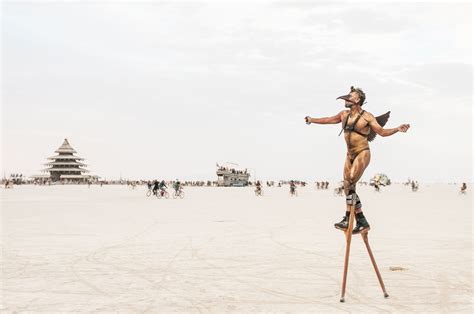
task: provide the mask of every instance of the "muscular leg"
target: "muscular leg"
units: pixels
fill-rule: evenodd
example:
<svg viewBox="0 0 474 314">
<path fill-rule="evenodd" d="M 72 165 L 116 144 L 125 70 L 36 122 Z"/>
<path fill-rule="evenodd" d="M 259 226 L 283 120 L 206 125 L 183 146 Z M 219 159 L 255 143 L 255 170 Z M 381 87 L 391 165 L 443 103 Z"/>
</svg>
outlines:
<svg viewBox="0 0 474 314">
<path fill-rule="evenodd" d="M 348 224 L 350 213 L 350 205 L 348 205 L 352 203 L 352 197 L 356 197 L 356 202 L 355 209 L 356 217 L 363 217 L 362 210 L 362 205 L 356 193 L 356 184 L 363 174 L 368 165 L 370 161 L 370 150 L 360 152 L 353 160 L 347 155 L 344 167 L 344 190 L 346 197 L 346 212 L 345 216 L 341 222 L 335 224 L 336 229 L 346 230 Z"/>
<path fill-rule="evenodd" d="M 347 156 L 344 168 L 344 191 L 347 197 L 351 193 L 349 192 L 355 193 L 356 189 L 356 184 L 363 174 L 370 162 L 370 150 L 367 150 L 360 152 L 352 162 L 349 156 Z M 356 214 L 362 211 L 361 206 L 360 208 L 356 208 Z M 351 211 L 349 205 L 347 205 L 347 211 Z"/>
<path fill-rule="evenodd" d="M 349 194 L 350 186 L 350 174 L 352 166 L 352 162 L 350 157 L 347 154 L 344 166 L 343 176 L 344 180 L 343 183 L 344 191 L 346 198 Z M 346 215 L 348 218 L 350 210 L 350 206 L 348 205 L 346 205 Z"/>
</svg>

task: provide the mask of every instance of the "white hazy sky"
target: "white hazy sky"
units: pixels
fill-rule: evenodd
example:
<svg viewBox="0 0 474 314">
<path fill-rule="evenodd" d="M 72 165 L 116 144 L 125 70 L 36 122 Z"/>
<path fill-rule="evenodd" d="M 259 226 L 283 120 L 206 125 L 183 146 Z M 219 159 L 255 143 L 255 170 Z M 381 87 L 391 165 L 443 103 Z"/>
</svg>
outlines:
<svg viewBox="0 0 474 314">
<path fill-rule="evenodd" d="M 376 139 L 371 145 L 372 159 L 364 180 L 378 172 L 387 173 L 393 180 L 404 180 L 409 177 L 424 181 L 472 181 L 472 5 L 468 3 L 322 4 L 288 2 L 219 4 L 215 2 L 161 3 L 98 2 L 2 3 L 2 119 L 2 168 L 5 173 L 39 174 L 46 160 L 66 137 L 90 166 L 92 173 L 107 178 L 148 178 L 215 179 L 215 162 L 236 162 L 243 168 L 255 169 L 259 179 L 341 179 L 346 148 L 343 137 L 337 137 L 340 126 L 304 125 L 303 116 L 310 115 L 316 117 L 332 115 L 342 110 L 343 103 L 334 98 L 346 93 L 351 85 L 360 86 L 368 94 L 365 109 L 376 115 L 392 110 L 388 127 L 411 123 L 409 133 Z"/>
</svg>

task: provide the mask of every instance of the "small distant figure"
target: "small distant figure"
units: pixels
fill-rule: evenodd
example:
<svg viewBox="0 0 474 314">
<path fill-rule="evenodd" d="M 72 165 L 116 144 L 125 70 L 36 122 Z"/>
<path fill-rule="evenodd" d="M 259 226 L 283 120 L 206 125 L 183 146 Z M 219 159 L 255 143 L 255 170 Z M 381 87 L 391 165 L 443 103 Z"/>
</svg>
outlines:
<svg viewBox="0 0 474 314">
<path fill-rule="evenodd" d="M 9 180 L 6 180 L 5 183 L 4 187 L 5 189 L 12 188 L 13 188 L 13 182 Z"/>
<path fill-rule="evenodd" d="M 413 192 L 417 192 L 419 187 L 419 185 L 417 181 L 416 182 L 414 181 L 411 182 L 411 187 Z"/>
<path fill-rule="evenodd" d="M 154 181 L 153 190 L 152 188 L 153 195 L 157 196 L 160 183 L 158 180 L 156 180 Z"/>
<path fill-rule="evenodd" d="M 160 190 L 164 191 L 165 190 L 168 188 L 164 180 L 162 180 L 159 184 L 159 186 Z"/>
<path fill-rule="evenodd" d="M 376 180 L 374 183 L 374 188 L 376 192 L 380 192 L 380 186 L 378 182 Z"/>
<path fill-rule="evenodd" d="M 292 179 L 290 182 L 290 196 L 297 196 L 296 185 L 294 181 Z"/>
<path fill-rule="evenodd" d="M 467 184 L 464 182 L 463 181 L 460 192 L 462 194 L 466 194 L 467 192 Z"/>
<path fill-rule="evenodd" d="M 316 182 L 316 187 L 319 191 L 320 187 L 320 182 Z"/>
<path fill-rule="evenodd" d="M 256 187 L 255 192 L 254 190 L 256 196 L 263 196 L 263 190 L 260 182 L 259 179 L 256 183 Z"/>
<path fill-rule="evenodd" d="M 173 198 L 184 198 L 184 193 L 181 182 L 177 179 L 173 184 L 174 191 Z"/>
</svg>

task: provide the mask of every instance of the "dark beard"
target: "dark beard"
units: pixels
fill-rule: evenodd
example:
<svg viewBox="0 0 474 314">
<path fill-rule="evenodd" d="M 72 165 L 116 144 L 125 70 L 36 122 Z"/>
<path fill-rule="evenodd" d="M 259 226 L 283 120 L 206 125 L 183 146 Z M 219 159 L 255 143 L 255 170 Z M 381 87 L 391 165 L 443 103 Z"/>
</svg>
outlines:
<svg viewBox="0 0 474 314">
<path fill-rule="evenodd" d="M 346 102 L 345 107 L 347 108 L 351 108 L 354 104 L 351 103 L 347 104 Z"/>
</svg>

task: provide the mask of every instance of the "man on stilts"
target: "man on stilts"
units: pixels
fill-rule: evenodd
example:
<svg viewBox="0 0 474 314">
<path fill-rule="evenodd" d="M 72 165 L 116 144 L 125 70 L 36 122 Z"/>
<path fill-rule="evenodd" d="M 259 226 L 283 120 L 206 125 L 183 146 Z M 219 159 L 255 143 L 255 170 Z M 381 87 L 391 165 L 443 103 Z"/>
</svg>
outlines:
<svg viewBox="0 0 474 314">
<path fill-rule="evenodd" d="M 350 110 L 343 110 L 333 117 L 317 118 L 305 117 L 305 121 L 308 125 L 312 123 L 319 124 L 335 124 L 343 122 L 342 128 L 347 146 L 347 153 L 344 168 L 344 190 L 347 202 L 347 206 L 345 215 L 341 221 L 335 224 L 335 228 L 345 231 L 348 227 L 350 208 L 349 201 L 355 198 L 355 203 L 356 225 L 352 233 L 355 234 L 365 231 L 369 231 L 370 227 L 362 211 L 362 204 L 359 197 L 356 193 L 356 185 L 358 181 L 362 176 L 370 161 L 371 156 L 368 142 L 373 140 L 377 134 L 383 137 L 390 136 L 398 132 L 406 132 L 410 126 L 409 124 L 402 124 L 398 128 L 386 129 L 383 128 L 389 117 L 390 112 L 376 118 L 370 113 L 362 109 L 366 97 L 364 92 L 359 88 L 351 87 L 350 94 L 336 98 L 345 100 L 345 107 Z"/>
<path fill-rule="evenodd" d="M 350 93 L 336 98 L 345 100 L 345 106 L 349 110 L 343 110 L 333 117 L 317 118 L 305 117 L 305 122 L 308 124 L 314 123 L 319 124 L 336 124 L 342 122 L 342 129 L 340 135 L 344 130 L 344 135 L 347 146 L 347 153 L 344 168 L 344 190 L 346 197 L 346 212 L 341 222 L 335 223 L 335 228 L 339 229 L 344 231 L 346 238 L 346 247 L 341 295 L 340 301 L 344 302 L 349 261 L 350 249 L 352 235 L 361 233 L 366 247 L 384 295 L 385 299 L 388 295 L 380 273 L 368 241 L 368 233 L 370 226 L 365 217 L 362 211 L 362 204 L 359 197 L 356 192 L 356 185 L 358 181 L 362 176 L 370 161 L 371 156 L 368 142 L 373 140 L 377 134 L 384 137 L 393 135 L 398 132 L 406 132 L 410 126 L 409 124 L 402 124 L 398 128 L 388 129 L 383 128 L 389 118 L 390 112 L 375 118 L 371 113 L 367 112 L 361 108 L 366 98 L 365 92 L 358 88 L 351 87 Z M 351 231 L 355 214 L 356 224 L 355 228 Z"/>
</svg>

